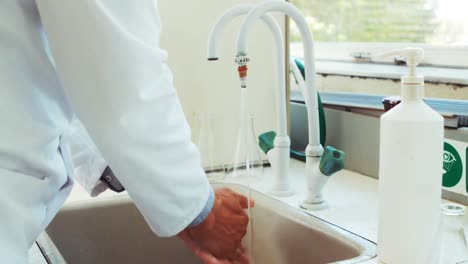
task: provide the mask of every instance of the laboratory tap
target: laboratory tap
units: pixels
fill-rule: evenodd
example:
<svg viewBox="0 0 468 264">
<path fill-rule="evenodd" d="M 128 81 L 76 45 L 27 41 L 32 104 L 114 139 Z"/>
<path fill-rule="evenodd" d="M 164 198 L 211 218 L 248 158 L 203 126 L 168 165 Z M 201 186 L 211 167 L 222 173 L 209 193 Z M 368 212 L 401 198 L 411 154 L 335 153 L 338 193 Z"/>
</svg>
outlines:
<svg viewBox="0 0 468 264">
<path fill-rule="evenodd" d="M 320 159 L 325 152 L 320 142 L 319 116 L 317 90 L 315 84 L 315 66 L 314 61 L 313 38 L 308 26 L 306 20 L 299 10 L 293 5 L 285 1 L 279 0 L 269 0 L 258 3 L 246 16 L 238 34 L 237 43 L 237 56 L 239 61 L 243 61 L 246 65 L 250 59 L 248 55 L 247 44 L 248 36 L 254 22 L 269 12 L 280 12 L 284 13 L 292 19 L 298 26 L 304 45 L 305 78 L 304 83 L 304 95 L 308 118 L 308 138 L 309 142 L 305 150 L 306 160 L 307 196 L 300 206 L 305 209 L 315 210 L 324 208 L 327 204 L 322 195 L 322 189 L 329 176 L 343 168 L 343 163 L 344 153 L 335 149 L 330 147 L 326 149 L 326 158 Z M 278 148 L 278 165 L 279 169 L 273 171 L 275 175 L 275 184 L 274 189 L 281 191 L 289 188 L 289 181 L 287 172 L 289 168 L 289 152 L 290 140 L 286 133 L 278 133 L 274 140 L 274 148 Z M 284 82 L 286 72 L 284 71 L 285 61 L 284 50 L 278 51 L 276 57 L 282 58 L 278 69 L 278 75 L 284 75 L 281 79 Z M 278 123 L 286 125 L 286 113 L 282 113 L 281 108 L 277 116 Z M 281 103 L 286 104 L 285 98 L 277 98 L 277 100 L 285 100 Z"/>
<path fill-rule="evenodd" d="M 277 127 L 276 130 L 278 135 L 275 140 L 275 148 L 267 154 L 274 173 L 274 182 L 270 194 L 277 196 L 291 196 L 293 192 L 287 180 L 288 179 L 290 140 L 287 134 L 287 110 L 285 71 L 285 47 L 281 28 L 272 16 L 268 14 L 259 17 L 268 27 L 271 31 L 274 37 L 275 49 L 278 56 L 276 56 L 276 106 L 277 112 L 276 123 Z M 239 16 L 248 14 L 255 6 L 254 4 L 239 4 L 226 11 L 217 21 L 211 31 L 208 44 L 208 61 L 215 61 L 219 59 L 218 52 L 219 39 L 227 24 L 235 18 Z M 239 65 L 239 74 L 246 73 L 246 65 L 249 60 L 242 56 L 237 56 L 236 60 Z M 241 76 L 241 85 L 242 89 L 247 89 L 246 78 L 246 74 Z"/>
</svg>

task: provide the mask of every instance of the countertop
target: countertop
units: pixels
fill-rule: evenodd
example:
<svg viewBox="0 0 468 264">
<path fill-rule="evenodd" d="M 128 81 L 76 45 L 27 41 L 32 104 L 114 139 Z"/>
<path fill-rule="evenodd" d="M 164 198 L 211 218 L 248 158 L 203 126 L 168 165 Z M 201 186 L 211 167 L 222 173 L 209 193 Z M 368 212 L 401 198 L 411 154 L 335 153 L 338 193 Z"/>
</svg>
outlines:
<svg viewBox="0 0 468 264">
<path fill-rule="evenodd" d="M 311 214 L 341 227 L 370 240 L 376 242 L 377 240 L 378 204 L 378 180 L 348 170 L 344 170 L 337 173 L 330 178 L 323 191 L 323 195 L 328 202 L 329 207 L 323 210 L 308 212 Z M 295 192 L 293 196 L 282 198 L 276 198 L 294 207 L 298 207 L 306 193 L 306 189 L 304 168 L 305 164 L 299 161 L 291 160 L 290 173 L 290 179 L 291 186 Z M 258 183 L 250 185 L 254 189 L 264 193 L 268 193 L 271 176 L 271 168 L 265 168 L 263 179 Z M 78 184 L 73 190 L 66 203 L 70 203 L 83 200 L 92 199 Z M 106 191 L 98 197 L 106 197 L 120 195 L 111 191 Z M 363 263 L 369 264 L 373 263 L 378 264 L 377 259 L 372 259 Z M 468 220 L 468 213 L 465 217 L 465 226 L 467 226 Z M 448 202 L 443 200 L 440 202 Z"/>
</svg>

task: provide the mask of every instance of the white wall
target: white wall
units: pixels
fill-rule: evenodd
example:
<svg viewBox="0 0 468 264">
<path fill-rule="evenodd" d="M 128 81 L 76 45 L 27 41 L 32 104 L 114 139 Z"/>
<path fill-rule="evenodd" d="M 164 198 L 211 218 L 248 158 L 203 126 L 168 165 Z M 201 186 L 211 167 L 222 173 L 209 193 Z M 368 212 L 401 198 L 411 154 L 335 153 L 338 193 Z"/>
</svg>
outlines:
<svg viewBox="0 0 468 264">
<path fill-rule="evenodd" d="M 214 113 L 218 118 L 216 134 L 223 137 L 221 147 L 223 151 L 217 155 L 219 161 L 230 162 L 234 146 L 236 130 L 238 126 L 238 114 L 241 90 L 237 75 L 237 66 L 234 62 L 235 52 L 235 39 L 242 20 L 238 19 L 227 28 L 220 44 L 220 62 L 208 62 L 206 58 L 206 49 L 208 36 L 212 26 L 220 15 L 235 4 L 249 2 L 256 3 L 261 1 L 217 0 L 185 1 L 179 0 L 160 0 L 159 4 L 163 27 L 161 45 L 169 54 L 169 64 L 174 74 L 175 85 L 181 99 L 187 118 L 193 129 L 195 142 L 198 130 L 197 114 L 204 112 Z M 261 133 L 275 129 L 274 82 L 275 71 L 274 64 L 274 48 L 271 34 L 263 24 L 259 22 L 251 32 L 249 44 L 249 54 L 252 61 L 249 67 L 249 90 L 250 110 L 256 116 L 255 123 L 257 133 Z M 279 23 L 284 27 L 285 22 L 282 16 L 278 16 Z"/>
</svg>

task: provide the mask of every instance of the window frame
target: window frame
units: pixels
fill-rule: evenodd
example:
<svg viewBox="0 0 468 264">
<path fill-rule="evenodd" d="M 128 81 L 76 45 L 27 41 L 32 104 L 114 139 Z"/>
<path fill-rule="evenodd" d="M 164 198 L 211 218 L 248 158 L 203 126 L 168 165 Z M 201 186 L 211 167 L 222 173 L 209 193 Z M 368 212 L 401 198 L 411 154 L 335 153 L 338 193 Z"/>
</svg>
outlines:
<svg viewBox="0 0 468 264">
<path fill-rule="evenodd" d="M 398 58 L 398 56 L 387 58 L 379 58 L 378 54 L 395 49 L 399 49 L 407 47 L 419 47 L 424 49 L 425 53 L 425 57 L 417 71 L 424 75 L 426 81 L 430 82 L 461 85 L 462 86 L 468 86 L 468 46 L 438 46 L 426 44 L 410 43 L 368 43 L 346 42 L 315 42 L 314 47 L 317 74 L 335 75 L 355 77 L 364 77 L 397 80 L 407 72 L 407 68 L 402 58 Z M 302 42 L 288 42 L 289 55 L 303 60 Z M 352 56 L 356 54 L 362 55 L 365 58 L 359 58 Z"/>
<path fill-rule="evenodd" d="M 420 72 L 425 75 L 426 82 L 453 84 L 461 88 L 468 89 L 468 45 L 435 45 L 423 43 L 395 43 L 373 42 L 324 42 L 316 41 L 314 44 L 314 53 L 316 64 L 316 73 L 324 76 L 331 75 L 355 77 L 375 78 L 393 81 L 398 80 L 407 71 L 407 67 L 398 62 L 399 58 L 386 58 L 358 59 L 352 55 L 358 53 L 376 55 L 391 50 L 409 47 L 416 47 L 423 48 L 425 53 L 425 57 L 420 68 L 425 68 Z M 287 48 L 287 56 L 295 56 L 301 59 L 303 58 L 303 50 L 301 46 L 299 51 L 295 45 L 301 45 L 303 42 L 294 42 L 290 40 L 291 28 L 289 19 L 286 19 L 286 36 L 285 40 Z M 437 109 L 447 115 L 452 115 L 456 114 L 450 108 L 461 102 L 468 103 L 468 100 L 463 100 L 441 99 L 435 99 L 445 104 L 443 109 Z M 347 94 L 352 98 L 346 98 L 339 103 L 344 107 L 357 107 L 352 101 L 361 96 L 366 97 L 375 97 L 375 94 L 360 94 L 352 92 Z M 376 65 L 387 67 L 389 73 L 382 74 L 371 67 Z M 290 101 L 298 100 L 303 102 L 303 98 L 294 96 L 294 91 L 290 91 Z M 338 103 L 332 96 L 326 103 L 330 105 L 334 105 Z M 359 69 L 359 74 L 355 69 L 348 71 L 350 65 Z M 332 67 L 324 66 L 324 64 L 336 63 Z M 373 108 L 368 106 L 360 106 L 368 109 Z M 467 119 L 468 113 L 465 113 Z M 288 87 L 290 83 L 288 80 Z"/>
<path fill-rule="evenodd" d="M 317 60 L 345 61 L 346 62 L 356 62 L 360 61 L 351 54 L 360 53 L 369 53 L 374 56 L 386 51 L 408 47 L 416 47 L 423 48 L 425 52 L 424 61 L 423 59 L 422 65 L 443 67 L 464 68 L 468 68 L 468 45 L 435 45 L 419 43 L 381 43 L 377 42 L 373 43 L 363 42 L 315 42 L 315 56 Z M 380 63 L 394 63 L 395 58 L 373 58 L 367 62 Z M 293 47 L 295 43 L 291 43 Z"/>
</svg>

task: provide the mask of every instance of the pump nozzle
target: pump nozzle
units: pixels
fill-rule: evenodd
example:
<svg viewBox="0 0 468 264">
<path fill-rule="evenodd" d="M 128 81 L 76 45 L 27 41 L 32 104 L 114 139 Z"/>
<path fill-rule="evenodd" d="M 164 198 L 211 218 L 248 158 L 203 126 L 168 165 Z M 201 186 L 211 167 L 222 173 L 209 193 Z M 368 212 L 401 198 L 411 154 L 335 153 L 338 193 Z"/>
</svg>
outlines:
<svg viewBox="0 0 468 264">
<path fill-rule="evenodd" d="M 405 59 L 406 63 L 409 68 L 409 72 L 407 76 L 402 76 L 402 83 L 409 84 L 419 84 L 424 83 L 424 77 L 416 74 L 416 68 L 422 61 L 424 57 L 424 50 L 421 48 L 413 48 L 409 47 L 407 48 L 394 50 L 382 53 L 377 56 L 381 58 L 393 56 L 397 55 L 402 57 Z"/>
<path fill-rule="evenodd" d="M 422 61 L 424 57 L 424 50 L 420 48 L 406 48 L 402 49 L 381 53 L 378 57 L 387 57 L 396 55 L 400 56 L 404 58 L 409 69 L 409 74 L 401 77 L 402 87 L 402 101 L 406 101 L 410 100 L 413 101 L 422 100 L 424 96 L 424 76 L 420 75 L 416 75 L 416 68 Z"/>
<path fill-rule="evenodd" d="M 394 50 L 382 53 L 377 57 L 383 57 L 381 58 L 397 55 L 404 57 L 407 65 L 410 67 L 415 67 L 420 64 L 424 57 L 424 50 L 421 48 L 413 48 L 409 47 L 407 48 Z"/>
</svg>

